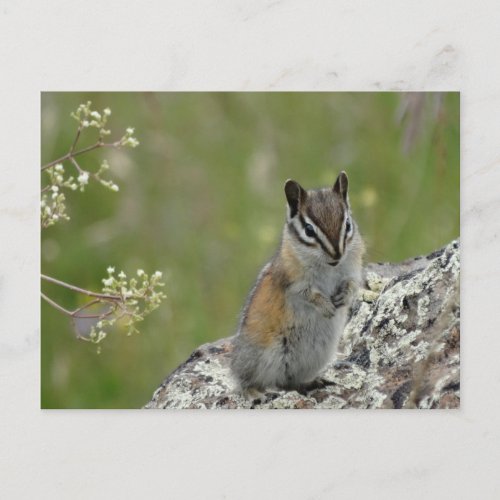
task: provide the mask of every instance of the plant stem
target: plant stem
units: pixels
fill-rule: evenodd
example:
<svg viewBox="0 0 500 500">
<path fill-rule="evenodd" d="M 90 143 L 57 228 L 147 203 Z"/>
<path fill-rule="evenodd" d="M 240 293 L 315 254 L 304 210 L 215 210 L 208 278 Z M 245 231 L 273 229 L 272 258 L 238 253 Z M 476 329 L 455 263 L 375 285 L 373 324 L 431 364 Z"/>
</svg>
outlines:
<svg viewBox="0 0 500 500">
<path fill-rule="evenodd" d="M 72 312 L 64 308 L 54 301 L 47 296 L 42 292 L 41 293 L 41 297 L 51 305 L 58 310 L 63 313 L 70 316 L 74 316 Z"/>
<path fill-rule="evenodd" d="M 69 152 L 70 155 L 73 154 L 75 148 L 81 133 L 82 127 L 80 124 L 77 130 L 76 136 L 72 145 Z"/>
<path fill-rule="evenodd" d="M 74 157 L 88 152 L 102 147 L 120 147 L 120 140 L 113 143 L 108 143 L 98 142 L 93 145 L 87 147 L 75 152 L 71 151 L 59 158 L 46 164 L 41 167 L 41 171 L 43 171 L 57 164 L 57 163 L 61 163 Z"/>
<path fill-rule="evenodd" d="M 123 299 L 117 295 L 113 295 L 98 293 L 83 289 L 48 276 L 41 274 L 41 278 L 47 281 L 69 289 L 76 292 L 81 293 L 88 296 L 103 299 L 120 301 Z"/>
<path fill-rule="evenodd" d="M 72 155 L 69 159 L 73 164 L 77 170 L 80 175 L 81 173 L 82 175 L 83 171 L 76 160 L 75 160 L 73 156 Z"/>
<path fill-rule="evenodd" d="M 79 314 L 80 312 L 93 305 L 101 302 L 102 299 L 95 299 L 85 305 L 78 308 L 73 311 L 66 309 L 49 297 L 42 292 L 41 293 L 41 297 L 52 306 L 61 312 L 73 318 L 86 319 L 101 319 L 105 318 L 109 316 L 115 312 L 115 307 L 111 305 L 110 309 L 105 312 L 99 314 L 95 314 L 89 315 Z"/>
<path fill-rule="evenodd" d="M 111 306 L 106 312 L 99 313 L 101 314 L 84 315 L 78 314 L 82 311 L 98 303 L 102 303 L 100 299 L 94 299 L 86 304 L 76 309 L 72 312 L 72 316 L 78 318 L 84 318 L 88 319 L 93 318 L 97 318 L 102 319 L 114 313 L 116 307 L 115 305 Z"/>
<path fill-rule="evenodd" d="M 70 154 L 69 153 L 41 167 L 41 171 L 43 171 L 57 164 L 57 163 L 61 163 L 67 160 L 70 156 Z"/>
</svg>

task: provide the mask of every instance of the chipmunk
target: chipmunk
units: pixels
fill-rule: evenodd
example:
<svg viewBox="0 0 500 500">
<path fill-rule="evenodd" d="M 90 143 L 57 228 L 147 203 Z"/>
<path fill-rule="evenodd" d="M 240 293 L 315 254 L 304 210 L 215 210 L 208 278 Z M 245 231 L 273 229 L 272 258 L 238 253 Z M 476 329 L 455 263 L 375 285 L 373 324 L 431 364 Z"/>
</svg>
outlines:
<svg viewBox="0 0 500 500">
<path fill-rule="evenodd" d="M 305 191 L 295 180 L 287 180 L 284 187 L 287 203 L 287 217 L 278 251 L 261 271 L 243 309 L 232 355 L 231 368 L 243 391 L 262 392 L 267 388 L 306 390 L 322 385 L 323 381 L 317 377 L 327 363 L 334 359 L 338 343 L 346 322 L 347 313 L 355 292 L 361 281 L 362 258 L 364 251 L 364 244 L 351 213 L 348 196 L 348 176 L 341 171 L 332 188 Z"/>
</svg>

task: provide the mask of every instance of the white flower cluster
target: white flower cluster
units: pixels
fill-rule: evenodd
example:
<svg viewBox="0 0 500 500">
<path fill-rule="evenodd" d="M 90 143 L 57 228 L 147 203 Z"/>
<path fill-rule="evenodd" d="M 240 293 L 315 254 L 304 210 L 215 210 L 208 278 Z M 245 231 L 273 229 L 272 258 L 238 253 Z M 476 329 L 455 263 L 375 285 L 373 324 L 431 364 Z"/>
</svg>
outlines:
<svg viewBox="0 0 500 500">
<path fill-rule="evenodd" d="M 111 111 L 109 108 L 105 108 L 101 113 L 91 108 L 92 103 L 89 100 L 86 104 L 82 104 L 70 115 L 78 121 L 80 128 L 96 128 L 99 133 L 99 139 L 102 143 L 104 136 L 109 135 L 111 131 L 105 128 L 109 117 L 111 115 Z M 135 131 L 133 127 L 128 127 L 125 133 L 122 137 L 116 144 L 118 146 L 129 146 L 133 148 L 137 147 L 139 145 L 139 141 L 133 135 Z"/>
<path fill-rule="evenodd" d="M 61 158 L 61 162 L 45 169 L 50 181 L 42 190 L 42 200 L 41 215 L 43 228 L 50 226 L 60 220 L 69 220 L 69 216 L 66 214 L 65 197 L 61 190 L 66 189 L 84 191 L 90 180 L 92 178 L 113 192 L 119 192 L 119 186 L 111 180 L 103 177 L 109 167 L 108 161 L 103 160 L 97 172 L 93 173 L 82 169 L 72 154 L 81 130 L 91 127 L 98 129 L 99 135 L 98 141 L 92 149 L 104 146 L 120 147 L 125 146 L 136 147 L 140 143 L 133 135 L 135 131 L 132 127 L 127 128 L 125 134 L 116 142 L 109 144 L 103 143 L 103 136 L 111 134 L 110 130 L 105 128 L 108 119 L 112 111 L 107 107 L 101 112 L 92 109 L 90 100 L 86 103 L 79 105 L 76 111 L 70 114 L 79 122 L 79 131 L 72 149 L 67 155 Z M 70 161 L 77 170 L 76 176 L 65 176 L 63 161 Z M 52 195 L 44 194 L 48 191 L 52 191 Z"/>
<path fill-rule="evenodd" d="M 84 171 L 80 173 L 80 174 L 78 177 L 78 181 L 81 187 L 82 187 L 88 184 L 89 177 L 89 173 Z"/>
<path fill-rule="evenodd" d="M 78 186 L 73 176 L 65 178 L 65 170 L 63 164 L 59 163 L 53 167 L 49 168 L 46 172 L 49 176 L 50 180 L 50 188 L 53 192 L 54 187 L 63 188 L 68 188 L 72 190 L 77 190 Z"/>
<path fill-rule="evenodd" d="M 133 277 L 129 279 L 124 271 L 116 273 L 114 267 L 110 266 L 107 269 L 108 276 L 102 280 L 104 286 L 102 290 L 104 295 L 112 298 L 108 299 L 112 309 L 112 314 L 105 314 L 90 331 L 90 341 L 97 343 L 101 342 L 107 335 L 107 329 L 115 325 L 120 320 L 119 326 L 125 326 L 128 337 L 134 333 L 139 333 L 135 325 L 142 320 L 151 312 L 158 307 L 166 295 L 158 289 L 164 285 L 161 271 L 156 271 L 150 276 L 142 269 L 138 269 L 136 273 L 139 279 Z"/>
<path fill-rule="evenodd" d="M 103 178 L 102 175 L 109 169 L 109 165 L 107 160 L 103 160 L 100 166 L 98 171 L 93 175 L 94 177 L 99 183 L 112 191 L 118 192 L 120 187 L 111 180 Z"/>
<path fill-rule="evenodd" d="M 101 139 L 106 135 L 110 135 L 111 131 L 105 128 L 108 118 L 111 114 L 111 110 L 109 108 L 105 108 L 102 113 L 91 109 L 92 102 L 88 101 L 87 103 L 79 105 L 76 111 L 70 114 L 76 120 L 77 120 L 81 128 L 95 128 L 99 131 L 99 135 Z"/>
<path fill-rule="evenodd" d="M 65 198 L 64 194 L 59 192 L 58 186 L 52 186 L 49 194 L 42 194 L 41 201 L 41 224 L 42 228 L 50 227 L 60 220 L 69 220 L 69 217 L 66 213 Z"/>
<path fill-rule="evenodd" d="M 131 127 L 127 127 L 125 135 L 120 139 L 120 144 L 123 146 L 129 146 L 133 148 L 137 147 L 140 143 L 139 142 L 133 135 L 135 133 L 135 129 Z"/>
<path fill-rule="evenodd" d="M 62 191 L 65 189 L 84 191 L 85 187 L 88 183 L 89 179 L 89 173 L 84 171 L 81 172 L 76 179 L 72 176 L 67 176 L 63 165 L 59 163 L 45 170 L 49 178 L 49 184 L 44 188 L 41 198 L 41 222 L 42 228 L 46 228 L 61 220 L 69 220 L 70 218 L 66 212 L 65 195 Z"/>
</svg>

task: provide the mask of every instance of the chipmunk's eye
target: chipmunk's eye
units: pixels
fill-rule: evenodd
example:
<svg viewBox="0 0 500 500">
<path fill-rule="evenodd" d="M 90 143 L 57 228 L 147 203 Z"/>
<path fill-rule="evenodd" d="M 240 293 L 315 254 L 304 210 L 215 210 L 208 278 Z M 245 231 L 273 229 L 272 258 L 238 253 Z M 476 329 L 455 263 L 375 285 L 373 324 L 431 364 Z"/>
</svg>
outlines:
<svg viewBox="0 0 500 500">
<path fill-rule="evenodd" d="M 350 219 L 347 219 L 346 222 L 346 233 L 350 233 L 350 232 L 352 228 L 351 224 Z"/>
<path fill-rule="evenodd" d="M 316 234 L 314 229 L 312 225 L 310 224 L 305 224 L 304 229 L 305 227 L 305 232 L 308 237 L 314 237 L 315 233 Z"/>
</svg>

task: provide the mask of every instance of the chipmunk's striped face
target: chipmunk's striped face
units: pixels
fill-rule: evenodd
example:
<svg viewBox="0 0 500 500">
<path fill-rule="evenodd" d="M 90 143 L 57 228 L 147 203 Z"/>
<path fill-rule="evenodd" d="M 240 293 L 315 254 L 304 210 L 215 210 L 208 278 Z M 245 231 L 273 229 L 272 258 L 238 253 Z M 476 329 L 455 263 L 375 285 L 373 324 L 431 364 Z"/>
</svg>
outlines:
<svg viewBox="0 0 500 500">
<path fill-rule="evenodd" d="M 337 266 L 353 238 L 356 228 L 351 216 L 347 194 L 348 186 L 348 180 L 345 172 L 341 172 L 333 187 L 317 190 L 305 191 L 296 181 L 288 180 L 285 185 L 285 192 L 288 203 L 288 209 L 287 226 L 291 237 L 296 243 L 295 247 L 304 247 L 303 255 L 308 250 L 311 256 L 318 257 L 326 261 L 329 265 Z"/>
</svg>

